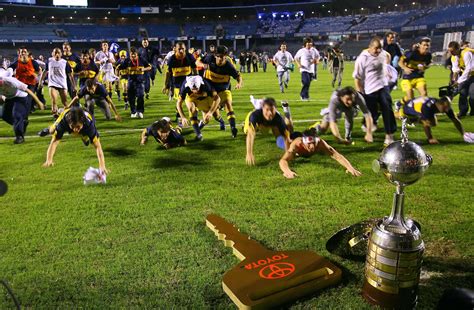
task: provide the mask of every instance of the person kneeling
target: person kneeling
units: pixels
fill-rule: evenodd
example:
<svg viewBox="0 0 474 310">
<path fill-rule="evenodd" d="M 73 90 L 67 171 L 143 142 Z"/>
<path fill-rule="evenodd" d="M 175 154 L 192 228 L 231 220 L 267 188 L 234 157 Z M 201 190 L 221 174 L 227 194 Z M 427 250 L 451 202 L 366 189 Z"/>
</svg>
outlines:
<svg viewBox="0 0 474 310">
<path fill-rule="evenodd" d="M 166 149 L 183 146 L 187 143 L 185 139 L 181 134 L 181 127 L 173 128 L 171 125 L 170 118 L 165 117 L 160 120 L 156 121 L 150 126 L 146 128 L 142 131 L 140 144 L 145 145 L 150 135 L 162 146 Z"/>
<path fill-rule="evenodd" d="M 96 128 L 94 119 L 90 114 L 79 107 L 74 107 L 63 111 L 53 125 L 48 128 L 46 128 L 39 132 L 39 136 L 45 136 L 48 134 L 52 134 L 52 139 L 47 151 L 47 158 L 42 167 L 50 167 L 54 165 L 53 158 L 57 147 L 65 132 L 71 133 L 82 136 L 83 143 L 88 146 L 90 142 L 94 145 L 99 163 L 99 169 L 102 174 L 107 174 L 108 172 L 105 166 L 105 160 L 101 144 L 99 138 L 99 134 Z"/>
<path fill-rule="evenodd" d="M 352 175 L 357 177 L 361 175 L 361 172 L 354 168 L 348 160 L 344 156 L 339 153 L 326 142 L 320 138 L 316 137 L 314 129 L 309 129 L 304 132 L 302 136 L 294 139 L 280 160 L 279 165 L 285 178 L 292 179 L 298 175 L 290 169 L 289 162 L 300 156 L 303 157 L 310 157 L 315 154 L 318 153 L 324 154 L 329 156 L 335 160 L 346 169 L 346 173 L 350 173 Z"/>
</svg>

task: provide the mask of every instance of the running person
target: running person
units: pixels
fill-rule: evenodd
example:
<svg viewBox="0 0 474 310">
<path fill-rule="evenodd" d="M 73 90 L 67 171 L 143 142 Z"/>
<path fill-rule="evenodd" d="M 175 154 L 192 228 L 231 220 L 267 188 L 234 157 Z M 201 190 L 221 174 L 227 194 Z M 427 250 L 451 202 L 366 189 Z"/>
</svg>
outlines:
<svg viewBox="0 0 474 310">
<path fill-rule="evenodd" d="M 46 160 L 42 167 L 50 167 L 54 165 L 54 161 L 53 160 L 57 147 L 63 136 L 67 132 L 82 136 L 82 141 L 86 146 L 92 143 L 95 147 L 101 174 L 107 174 L 108 172 L 106 168 L 104 156 L 101 144 L 99 138 L 99 134 L 96 128 L 94 118 L 80 107 L 75 107 L 71 109 L 67 109 L 61 114 L 53 125 L 48 128 L 43 129 L 40 133 L 41 137 L 52 133 L 52 138 L 49 146 L 47 152 Z"/>
<path fill-rule="evenodd" d="M 30 57 L 28 51 L 26 47 L 20 47 L 18 50 L 18 59 L 8 66 L 15 71 L 15 78 L 21 82 L 27 85 L 30 90 L 35 93 L 40 78 L 42 73 L 42 70 L 37 62 Z M 27 99 L 27 103 L 31 111 L 34 111 L 34 105 L 32 105 L 32 97 L 28 95 Z"/>
<path fill-rule="evenodd" d="M 280 45 L 280 50 L 275 54 L 273 58 L 273 62 L 277 67 L 277 73 L 279 85 L 281 93 L 284 93 L 284 88 L 288 88 L 288 84 L 290 79 L 290 70 L 292 70 L 293 62 L 294 60 L 292 55 L 287 50 L 287 46 L 285 42 Z"/>
<path fill-rule="evenodd" d="M 112 100 L 108 94 L 104 86 L 96 81 L 95 79 L 89 79 L 85 82 L 85 86 L 82 87 L 77 94 L 71 101 L 68 106 L 68 108 L 74 106 L 78 103 L 81 98 L 85 98 L 86 102 L 85 109 L 90 115 L 94 116 L 94 106 L 97 105 L 101 109 L 105 116 L 107 120 L 111 120 L 111 108 L 115 116 L 115 120 L 120 122 L 121 118 L 117 111 L 115 106 Z"/>
<path fill-rule="evenodd" d="M 85 82 L 89 79 L 95 79 L 99 72 L 99 70 L 95 63 L 93 62 L 88 50 L 83 50 L 81 56 L 80 64 L 77 65 L 75 71 L 78 75 L 79 79 L 79 87 L 81 88 L 85 86 Z"/>
<path fill-rule="evenodd" d="M 420 96 L 427 97 L 427 92 L 426 81 L 424 77 L 424 74 L 431 64 L 432 60 L 432 56 L 430 52 L 431 38 L 423 37 L 413 50 L 407 51 L 400 59 L 398 63 L 403 72 L 401 87 L 405 95 L 402 100 L 402 104 L 407 102 L 414 98 L 414 89 L 418 90 Z"/>
<path fill-rule="evenodd" d="M 292 179 L 298 176 L 295 172 L 290 169 L 289 163 L 299 157 L 304 157 L 308 158 L 317 153 L 327 155 L 335 160 L 346 169 L 346 172 L 356 177 L 360 176 L 361 172 L 354 168 L 350 162 L 345 157 L 339 153 L 325 141 L 321 138 L 317 137 L 314 130 L 309 129 L 304 132 L 301 137 L 295 138 L 291 143 L 288 149 L 279 161 L 279 166 L 285 178 Z"/>
<path fill-rule="evenodd" d="M 128 89 L 127 91 L 129 99 L 130 105 L 131 118 L 138 118 L 142 119 L 144 117 L 145 105 L 144 107 L 145 84 L 145 73 L 151 70 L 151 65 L 144 59 L 139 56 L 137 51 L 133 46 L 130 50 L 130 57 L 124 61 L 123 65 L 121 65 L 121 69 L 128 69 Z"/>
<path fill-rule="evenodd" d="M 206 56 L 200 61 L 195 62 L 197 66 L 201 65 L 205 68 L 204 79 L 209 82 L 217 92 L 220 99 L 220 106 L 225 108 L 230 127 L 231 127 L 231 133 L 234 138 L 237 136 L 237 131 L 235 119 L 235 114 L 233 110 L 231 89 L 230 82 L 230 77 L 234 78 L 237 82 L 234 89 L 240 89 L 242 86 L 242 78 L 240 74 L 227 56 L 229 50 L 224 46 L 217 46 L 215 54 L 210 54 Z M 214 115 L 221 124 L 221 130 L 223 126 L 222 116 L 218 115 Z"/>
<path fill-rule="evenodd" d="M 43 111 L 44 106 L 31 89 L 24 83 L 11 76 L 12 74 L 12 69 L 6 70 L 0 69 L 0 98 L 5 98 L 3 105 L 3 110 L 1 114 L 2 119 L 9 124 L 12 125 L 16 137 L 13 144 L 20 144 L 24 142 L 24 137 L 28 123 L 28 118 L 30 111 L 30 106 L 28 100 L 29 95 Z"/>
<path fill-rule="evenodd" d="M 140 144 L 145 145 L 148 140 L 148 137 L 151 136 L 162 146 L 166 149 L 182 146 L 186 145 L 186 140 L 181 134 L 181 128 L 179 127 L 173 128 L 170 119 L 165 117 L 155 122 L 151 125 L 142 131 Z"/>
<path fill-rule="evenodd" d="M 182 125 L 186 127 L 189 123 L 188 119 L 185 117 L 182 106 L 183 101 L 185 101 L 188 110 L 191 123 L 196 135 L 196 140 L 201 141 L 202 139 L 201 129 L 207 124 L 214 113 L 218 109 L 220 102 L 220 98 L 217 92 L 209 82 L 203 80 L 200 75 L 186 77 L 186 81 L 182 85 L 176 105 L 177 110 L 181 118 Z M 203 118 L 201 122 L 198 121 L 198 111 L 201 111 Z"/>
<path fill-rule="evenodd" d="M 53 48 L 52 57 L 50 57 L 40 80 L 39 88 L 42 88 L 44 80 L 48 75 L 48 88 L 52 103 L 51 104 L 51 112 L 55 117 L 59 116 L 57 103 L 59 97 L 64 107 L 67 107 L 68 80 L 71 87 L 71 92 L 76 93 L 74 79 L 72 70 L 68 62 L 60 56 L 63 56 L 60 48 Z"/>
<path fill-rule="evenodd" d="M 117 76 L 115 76 L 114 71 L 113 65 L 115 62 L 115 58 L 112 52 L 109 51 L 109 46 L 107 41 L 101 41 L 101 50 L 96 54 L 94 58 L 94 62 L 99 66 L 99 70 L 100 74 L 99 75 L 98 80 L 104 84 L 107 90 L 110 97 L 112 97 L 113 86 L 113 82 L 117 80 Z"/>
<path fill-rule="evenodd" d="M 182 42 L 177 42 L 173 49 L 174 53 L 168 58 L 167 64 L 168 68 L 165 77 L 164 85 L 162 90 L 163 94 L 172 94 L 173 99 L 177 100 L 182 86 L 188 75 L 196 74 L 196 61 L 193 56 L 186 51 L 186 45 Z M 179 116 L 179 111 L 176 114 L 176 121 Z"/>
<path fill-rule="evenodd" d="M 127 53 L 124 49 L 119 52 L 119 59 L 115 68 L 116 72 L 116 74 L 119 78 L 119 81 L 118 96 L 120 99 L 120 89 L 121 87 L 124 101 L 124 109 L 127 110 L 129 106 L 128 97 L 128 75 L 129 71 L 127 67 L 125 67 L 127 58 Z"/>
<path fill-rule="evenodd" d="M 329 60 L 329 69 L 330 73 L 332 73 L 333 77 L 332 82 L 332 86 L 334 89 L 335 85 L 337 79 L 338 85 L 338 90 L 341 86 L 343 76 L 344 66 L 344 57 L 342 51 L 339 47 L 335 47 L 329 54 L 330 55 Z"/>
<path fill-rule="evenodd" d="M 62 46 L 63 51 L 62 56 L 62 58 L 66 60 L 68 63 L 73 73 L 74 77 L 74 83 L 72 83 L 68 78 L 67 83 L 67 88 L 70 98 L 73 98 L 75 95 L 77 81 L 75 76 L 77 75 L 76 67 L 81 63 L 81 61 L 80 57 L 73 53 L 69 42 L 64 42 Z"/>
</svg>

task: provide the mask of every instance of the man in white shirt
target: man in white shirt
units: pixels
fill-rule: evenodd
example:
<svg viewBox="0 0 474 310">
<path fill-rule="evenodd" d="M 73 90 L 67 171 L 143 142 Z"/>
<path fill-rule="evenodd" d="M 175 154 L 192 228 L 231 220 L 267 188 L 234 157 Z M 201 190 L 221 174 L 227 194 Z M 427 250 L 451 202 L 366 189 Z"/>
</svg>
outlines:
<svg viewBox="0 0 474 310">
<path fill-rule="evenodd" d="M 75 92 L 75 84 L 72 70 L 68 62 L 62 58 L 62 51 L 58 48 L 53 48 L 52 57 L 49 58 L 47 65 L 43 73 L 39 84 L 39 88 L 43 87 L 44 80 L 48 75 L 48 82 L 49 94 L 52 100 L 51 111 L 55 117 L 59 116 L 57 104 L 59 96 L 64 107 L 67 107 L 68 78 L 72 86 L 72 91 Z"/>
<path fill-rule="evenodd" d="M 294 60 L 291 54 L 287 50 L 287 46 L 285 42 L 280 45 L 280 50 L 274 55 L 273 60 L 274 63 L 277 67 L 277 75 L 281 93 L 284 93 L 284 88 L 288 88 L 288 85 L 290 77 L 290 68 Z"/>
<path fill-rule="evenodd" d="M 24 136 L 28 123 L 28 117 L 30 110 L 30 105 L 28 99 L 28 94 L 35 101 L 42 110 L 44 109 L 44 105 L 39 100 L 32 90 L 29 89 L 27 84 L 22 83 L 12 76 L 13 71 L 10 69 L 8 70 L 0 69 L 0 117 L 7 123 L 12 125 L 16 138 L 14 141 L 15 144 L 20 144 L 24 142 Z"/>
<path fill-rule="evenodd" d="M 101 46 L 101 50 L 95 55 L 94 60 L 99 68 L 100 73 L 99 78 L 99 82 L 101 82 L 105 85 L 107 90 L 110 97 L 112 97 L 113 82 L 118 79 L 114 72 L 113 64 L 115 63 L 115 59 L 113 53 L 109 51 L 109 46 L 107 41 L 102 41 Z"/>
<path fill-rule="evenodd" d="M 315 70 L 315 66 L 319 60 L 319 54 L 316 49 L 313 48 L 313 42 L 311 38 L 305 38 L 303 42 L 303 47 L 296 54 L 294 58 L 299 68 L 301 73 L 302 83 L 302 88 L 300 94 L 301 100 L 305 101 L 309 101 L 309 90 L 311 82 L 314 76 Z"/>
<path fill-rule="evenodd" d="M 384 124 L 385 136 L 384 144 L 388 145 L 393 142 L 393 135 L 396 130 L 396 123 L 392 107 L 392 101 L 387 84 L 387 61 L 386 54 L 383 52 L 380 38 L 376 37 L 370 41 L 368 49 L 363 50 L 356 60 L 353 75 L 355 82 L 355 89 L 364 96 L 367 106 L 371 113 L 373 119 L 377 119 L 378 110 L 381 109 Z"/>
<path fill-rule="evenodd" d="M 470 111 L 469 115 L 474 116 L 474 64 L 473 49 L 466 47 L 462 48 L 458 42 L 454 41 L 449 43 L 448 49 L 451 54 L 452 68 L 454 75 L 454 85 L 458 87 L 460 96 L 459 99 L 459 112 L 458 116 L 462 117 L 467 115 L 470 106 Z"/>
</svg>

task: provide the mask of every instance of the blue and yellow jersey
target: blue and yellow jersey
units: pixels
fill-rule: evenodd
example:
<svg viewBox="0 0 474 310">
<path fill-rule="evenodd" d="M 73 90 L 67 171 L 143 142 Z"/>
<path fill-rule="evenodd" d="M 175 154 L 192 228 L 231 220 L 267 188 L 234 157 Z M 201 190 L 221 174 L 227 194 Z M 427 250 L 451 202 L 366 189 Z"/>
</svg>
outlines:
<svg viewBox="0 0 474 310">
<path fill-rule="evenodd" d="M 203 63 L 209 65 L 204 74 L 204 79 L 208 81 L 213 85 L 217 92 L 228 90 L 230 86 L 230 77 L 237 79 L 240 75 L 240 74 L 235 67 L 231 62 L 230 58 L 226 59 L 225 65 L 219 66 L 216 64 L 216 60 L 214 55 L 208 55 L 202 59 Z"/>
<path fill-rule="evenodd" d="M 187 96 L 191 101 L 200 101 L 205 99 L 209 97 L 213 97 L 217 93 L 215 89 L 208 81 L 204 80 L 204 84 L 200 86 L 199 90 L 197 93 L 193 93 L 191 89 L 185 85 L 187 83 L 183 83 L 181 88 L 180 90 L 179 97 L 184 100 Z"/>
<path fill-rule="evenodd" d="M 425 68 L 432 63 L 432 54 L 428 52 L 427 54 L 421 55 L 418 50 L 411 50 L 406 52 L 401 58 L 405 65 L 414 71 L 410 74 L 403 74 L 403 79 L 407 79 L 422 78 L 424 77 L 424 71 L 420 70 L 418 66 L 421 65 Z"/>
<path fill-rule="evenodd" d="M 123 79 L 128 79 L 129 69 L 129 68 L 125 66 L 126 59 L 119 59 L 116 63 L 116 69 L 120 78 Z"/>
<path fill-rule="evenodd" d="M 80 59 L 77 55 L 72 53 L 71 55 L 67 55 L 63 54 L 62 57 L 62 58 L 66 60 L 74 73 L 78 73 L 77 72 L 75 69 L 77 65 L 81 63 L 80 60 Z"/>
<path fill-rule="evenodd" d="M 185 139 L 177 130 L 173 129 L 170 130 L 169 134 L 165 140 L 162 140 L 158 133 L 156 129 L 154 129 L 154 125 L 152 123 L 152 125 L 146 128 L 145 131 L 145 135 L 148 136 L 152 136 L 160 145 L 164 145 L 167 144 L 169 148 L 175 147 L 182 146 L 186 144 L 186 140 Z"/>
<path fill-rule="evenodd" d="M 192 74 L 192 69 L 196 68 L 195 59 L 193 55 L 186 53 L 184 57 L 180 59 L 176 57 L 176 54 L 172 55 L 168 61 L 168 71 L 172 77 L 172 86 L 176 88 L 181 88 L 181 86 L 185 80 L 187 76 Z"/>
<path fill-rule="evenodd" d="M 289 131 L 283 117 L 277 111 L 273 119 L 269 121 L 264 118 L 262 109 L 258 109 L 250 113 L 248 120 L 248 126 L 253 128 L 255 131 L 259 127 L 269 127 L 271 128 L 276 127 L 282 136 L 289 137 Z"/>
<path fill-rule="evenodd" d="M 60 140 L 66 132 L 70 134 L 73 132 L 69 126 L 65 118 L 70 109 L 66 109 L 60 114 L 58 118 L 52 126 L 53 132 L 52 136 L 57 140 Z M 88 112 L 84 112 L 86 116 L 85 121 L 82 128 L 79 133 L 82 137 L 89 138 L 90 142 L 95 143 L 99 138 L 99 134 L 96 128 L 94 119 Z"/>
<path fill-rule="evenodd" d="M 94 93 L 91 93 L 88 91 L 86 86 L 81 87 L 77 95 L 80 98 L 82 98 L 87 95 L 91 97 L 92 99 L 97 100 L 104 100 L 107 98 L 108 94 L 106 89 L 102 84 L 98 83 L 97 85 Z"/>
<path fill-rule="evenodd" d="M 129 82 L 137 82 L 141 83 L 144 82 L 144 73 L 143 69 L 150 66 L 150 64 L 144 59 L 140 57 L 139 57 L 135 60 L 130 59 L 132 58 L 128 58 L 124 61 L 123 68 L 121 65 L 121 68 L 129 70 L 128 71 L 128 78 Z"/>
<path fill-rule="evenodd" d="M 440 112 L 437 107 L 435 103 L 436 103 L 436 99 L 428 97 L 418 97 L 411 100 L 403 106 L 403 113 L 408 116 L 417 118 L 421 120 L 431 120 L 435 118 L 435 114 Z M 450 119 L 455 118 L 454 112 L 451 108 L 446 113 Z"/>
<path fill-rule="evenodd" d="M 79 79 L 79 83 L 81 87 L 84 85 L 86 80 L 88 79 L 92 79 L 96 77 L 99 71 L 99 70 L 96 64 L 92 62 L 91 62 L 86 66 L 85 66 L 81 63 L 76 66 L 76 71 L 74 72 L 78 73 Z"/>
</svg>

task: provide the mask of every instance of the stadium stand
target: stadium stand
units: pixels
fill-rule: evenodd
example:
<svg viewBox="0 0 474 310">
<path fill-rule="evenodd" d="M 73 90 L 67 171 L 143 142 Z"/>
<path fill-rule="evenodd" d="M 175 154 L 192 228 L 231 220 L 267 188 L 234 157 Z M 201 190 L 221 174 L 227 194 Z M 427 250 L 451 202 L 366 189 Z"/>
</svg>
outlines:
<svg viewBox="0 0 474 310">
<path fill-rule="evenodd" d="M 351 27 L 350 30 L 353 31 L 359 31 L 379 29 L 398 29 L 407 24 L 412 20 L 418 15 L 423 12 L 419 10 L 410 10 L 403 12 L 392 12 L 373 14 L 368 15 L 364 20 L 364 21 Z"/>
<path fill-rule="evenodd" d="M 334 17 L 312 18 L 307 18 L 301 28 L 299 32 L 302 33 L 313 33 L 336 32 L 344 32 L 355 23 L 357 23 L 361 16 L 358 15 L 354 16 L 340 16 Z"/>
<path fill-rule="evenodd" d="M 470 25 L 474 20 L 474 3 L 468 3 L 455 6 L 442 7 L 434 8 L 426 15 L 409 23 L 410 26 L 425 25 L 429 25 L 433 26 L 437 24 L 446 23 L 457 22 L 461 22 L 463 21 Z"/>
</svg>

